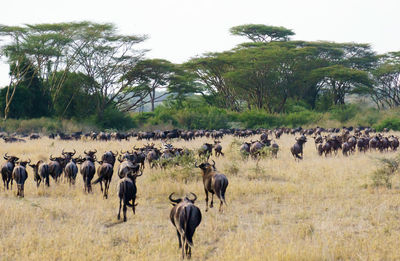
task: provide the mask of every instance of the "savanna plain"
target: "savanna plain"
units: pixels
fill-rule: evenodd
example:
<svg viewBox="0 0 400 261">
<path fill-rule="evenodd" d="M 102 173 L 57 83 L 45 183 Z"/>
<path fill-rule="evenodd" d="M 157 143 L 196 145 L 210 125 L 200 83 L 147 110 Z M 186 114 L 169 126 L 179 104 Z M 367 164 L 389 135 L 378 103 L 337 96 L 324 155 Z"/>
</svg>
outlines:
<svg viewBox="0 0 400 261">
<path fill-rule="evenodd" d="M 214 201 L 215 207 L 205 213 L 205 197 L 200 168 L 171 167 L 165 170 L 145 168 L 143 176 L 137 178 L 137 201 L 136 216 L 128 207 L 127 222 L 117 221 L 119 202 L 116 189 L 118 161 L 115 167 L 108 199 L 103 199 L 99 185 L 93 185 L 93 193 L 87 195 L 83 190 L 82 176 L 78 173 L 76 186 L 70 186 L 62 181 L 57 184 L 52 180 L 49 188 L 41 186 L 37 189 L 33 179 L 32 169 L 28 167 L 29 177 L 25 184 L 25 198 L 16 197 L 16 186 L 10 191 L 4 191 L 1 183 L 0 200 L 0 260 L 177 260 L 181 258 L 175 229 L 169 219 L 170 205 L 168 195 L 174 191 L 179 197 L 193 191 L 198 197 L 196 204 L 202 212 L 202 221 L 195 233 L 191 260 L 400 260 L 400 179 L 397 174 L 393 177 L 391 189 L 372 186 L 371 175 L 379 165 L 377 157 L 394 157 L 396 153 L 366 152 L 344 157 L 340 152 L 337 156 L 321 157 L 317 154 L 313 140 L 309 138 L 304 150 L 304 161 L 295 161 L 288 148 L 295 143 L 295 136 L 283 135 L 277 142 L 280 147 L 277 159 L 271 158 L 256 160 L 242 158 L 238 150 L 242 140 L 227 136 L 222 139 L 224 157 L 210 157 L 215 160 L 217 169 L 228 177 L 229 183 L 226 194 L 227 206 L 222 214 L 218 212 L 219 200 Z M 63 149 L 68 150 L 76 149 L 79 155 L 86 149 L 97 149 L 99 155 L 108 150 L 126 150 L 146 143 L 141 141 L 62 141 L 43 138 L 22 144 L 0 144 L 0 154 L 8 153 L 26 159 L 47 161 L 50 154 L 59 155 Z M 201 138 L 191 142 L 179 141 L 170 142 L 176 147 L 196 149 L 211 139 Z M 257 139 L 251 137 L 244 140 Z"/>
</svg>

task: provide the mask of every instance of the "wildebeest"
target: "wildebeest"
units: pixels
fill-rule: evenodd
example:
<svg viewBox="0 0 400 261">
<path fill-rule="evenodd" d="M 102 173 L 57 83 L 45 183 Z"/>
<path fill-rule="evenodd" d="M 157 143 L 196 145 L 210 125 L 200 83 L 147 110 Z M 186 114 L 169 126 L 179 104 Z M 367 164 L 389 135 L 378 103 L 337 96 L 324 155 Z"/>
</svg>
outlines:
<svg viewBox="0 0 400 261">
<path fill-rule="evenodd" d="M 4 189 L 9 189 L 9 184 L 11 180 L 11 190 L 12 188 L 13 181 L 12 177 L 12 173 L 15 166 L 15 162 L 19 160 L 19 158 L 15 156 L 8 156 L 6 152 L 4 158 L 6 161 L 2 166 L 1 170 L 2 178 L 4 186 Z"/>
<path fill-rule="evenodd" d="M 200 148 L 198 151 L 199 158 L 200 157 L 204 157 L 208 160 L 210 156 L 211 154 L 212 156 L 212 153 L 213 145 L 208 143 L 204 143 Z"/>
<path fill-rule="evenodd" d="M 71 159 L 66 165 L 64 170 L 65 174 L 65 178 L 66 177 L 68 182 L 70 185 L 74 185 L 75 183 L 76 178 L 78 170 L 78 168 L 76 164 L 76 162 L 82 163 L 84 161 L 81 157 L 76 159 L 75 158 L 71 158 Z"/>
<path fill-rule="evenodd" d="M 84 190 L 89 193 L 92 192 L 91 181 L 93 179 L 95 172 L 95 167 L 94 163 L 96 159 L 95 155 L 94 154 L 98 151 L 96 150 L 94 151 L 90 151 L 88 152 L 84 151 L 85 156 L 84 159 L 83 163 L 81 165 L 80 172 L 83 178 L 84 184 Z"/>
<path fill-rule="evenodd" d="M 178 238 L 179 246 L 182 250 L 182 259 L 186 255 L 189 259 L 191 256 L 191 247 L 193 247 L 193 241 L 192 239 L 196 229 L 200 224 L 202 219 L 202 215 L 200 209 L 196 206 L 194 204 L 197 197 L 194 193 L 190 193 L 194 196 L 193 200 L 186 196 L 180 199 L 173 199 L 172 196 L 175 193 L 170 193 L 169 199 L 173 206 L 170 213 L 170 219 L 173 225 L 175 226 Z"/>
<path fill-rule="evenodd" d="M 117 154 L 118 156 L 118 151 L 115 153 L 111 151 L 108 151 L 104 153 L 101 159 L 102 162 L 112 164 L 110 165 L 114 166 L 116 159 Z"/>
<path fill-rule="evenodd" d="M 13 169 L 12 176 L 13 180 L 16 182 L 17 186 L 17 196 L 22 197 L 24 197 L 24 184 L 27 178 L 28 178 L 28 174 L 26 170 L 26 164 L 30 163 L 31 162 L 29 159 L 28 161 L 24 161 L 16 162 L 20 164 L 18 165 Z"/>
<path fill-rule="evenodd" d="M 296 138 L 296 142 L 290 149 L 293 156 L 298 159 L 303 159 L 303 145 L 307 142 L 307 138 L 303 135 L 299 138 Z"/>
<path fill-rule="evenodd" d="M 214 146 L 213 146 L 214 148 L 215 156 L 218 157 L 221 155 L 224 156 L 224 153 L 222 151 L 222 147 L 220 143 L 222 142 L 215 140 L 214 142 Z"/>
<path fill-rule="evenodd" d="M 110 183 L 112 179 L 113 171 L 113 165 L 112 165 L 109 163 L 101 161 L 97 162 L 100 164 L 102 164 L 98 167 L 97 171 L 98 179 L 97 179 L 92 183 L 94 184 L 98 184 L 96 183 L 100 182 L 101 191 L 103 194 L 103 188 L 102 184 L 104 181 L 104 192 L 103 197 L 107 199 L 108 197 L 108 192 Z"/>
<path fill-rule="evenodd" d="M 227 177 L 223 174 L 217 172 L 215 166 L 215 161 L 213 165 L 207 162 L 200 164 L 198 167 L 196 162 L 194 166 L 200 168 L 202 171 L 203 180 L 204 188 L 206 195 L 206 211 L 208 211 L 208 193 L 211 192 L 211 199 L 210 208 L 214 207 L 213 206 L 213 197 L 215 193 L 220 201 L 220 206 L 219 210 L 221 213 L 223 202 L 226 206 L 225 194 L 227 187 L 229 183 Z"/>
<path fill-rule="evenodd" d="M 41 182 L 42 182 L 48 186 L 50 186 L 49 181 L 49 165 L 41 160 L 40 160 L 35 164 L 29 164 L 29 166 L 33 168 L 34 172 L 34 182 L 35 180 L 38 188 Z"/>
<path fill-rule="evenodd" d="M 125 177 L 119 180 L 118 187 L 118 195 L 120 199 L 119 211 L 117 217 L 119 221 L 120 219 L 120 215 L 122 203 L 123 201 L 123 213 L 124 217 L 123 221 L 126 222 L 127 218 L 126 217 L 127 206 L 131 207 L 134 215 L 135 213 L 135 207 L 138 205 L 135 203 L 137 190 L 136 183 L 136 178 L 142 175 L 143 173 L 144 172 L 140 172 L 140 174 L 134 174 L 128 175 Z"/>
<path fill-rule="evenodd" d="M 58 182 L 58 179 L 61 175 L 63 171 L 64 166 L 66 161 L 64 157 L 53 157 L 51 154 L 49 158 L 50 159 L 49 168 L 49 173 L 52 178 L 57 182 Z"/>
</svg>

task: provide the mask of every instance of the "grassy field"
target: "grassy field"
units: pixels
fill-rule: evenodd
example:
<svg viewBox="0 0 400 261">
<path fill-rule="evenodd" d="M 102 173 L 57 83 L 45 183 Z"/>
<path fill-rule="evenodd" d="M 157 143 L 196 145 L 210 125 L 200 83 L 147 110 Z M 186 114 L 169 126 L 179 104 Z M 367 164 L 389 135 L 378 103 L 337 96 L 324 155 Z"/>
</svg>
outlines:
<svg viewBox="0 0 400 261">
<path fill-rule="evenodd" d="M 182 195 L 191 191 L 198 195 L 197 205 L 202 211 L 203 219 L 194 236 L 193 260 L 400 260 L 400 192 L 398 175 L 394 176 L 392 189 L 372 187 L 371 175 L 378 165 L 376 157 L 393 157 L 393 153 L 382 154 L 378 153 L 357 154 L 346 158 L 342 156 L 322 158 L 317 155 L 312 139 L 306 144 L 304 161 L 296 162 L 289 152 L 289 148 L 294 142 L 294 136 L 283 136 L 278 142 L 281 148 L 277 159 L 263 159 L 257 163 L 252 160 L 242 160 L 233 137 L 225 137 L 222 142 L 226 157 L 215 159 L 217 168 L 227 176 L 230 182 L 226 195 L 228 206 L 222 214 L 218 212 L 218 206 L 205 212 L 205 197 L 199 169 L 172 169 L 165 171 L 145 169 L 143 176 L 137 179 L 138 193 L 136 216 L 128 209 L 128 221 L 124 223 L 117 220 L 119 200 L 116 193 L 116 186 L 118 177 L 115 173 L 111 183 L 109 199 L 103 200 L 98 184 L 93 187 L 94 194 L 87 195 L 83 191 L 83 182 L 79 173 L 74 188 L 65 183 L 56 184 L 51 179 L 51 188 L 37 188 L 33 181 L 32 168 L 28 169 L 29 176 L 25 189 L 25 199 L 15 197 L 16 190 L 4 191 L 1 183 L 0 202 L 0 260 L 177 260 L 181 258 L 175 230 L 169 220 L 170 204 L 167 197 L 172 191 Z M 29 141 L 25 144 L 0 144 L 0 154 L 8 153 L 33 160 L 48 159 L 49 154 L 58 155 L 62 149 L 71 150 L 75 148 L 80 154 L 85 149 L 95 149 L 99 151 L 127 149 L 144 142 L 75 142 L 55 141 L 45 138 L 39 141 Z M 176 147 L 198 148 L 207 139 L 199 139 L 190 143 L 179 141 L 173 143 Z"/>
</svg>

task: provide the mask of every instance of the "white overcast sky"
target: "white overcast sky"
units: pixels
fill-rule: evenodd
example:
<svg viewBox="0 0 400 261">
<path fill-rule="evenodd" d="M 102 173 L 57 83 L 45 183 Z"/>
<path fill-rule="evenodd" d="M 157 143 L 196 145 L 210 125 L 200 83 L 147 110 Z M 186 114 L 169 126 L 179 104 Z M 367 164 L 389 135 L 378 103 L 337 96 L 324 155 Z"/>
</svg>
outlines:
<svg viewBox="0 0 400 261">
<path fill-rule="evenodd" d="M 232 26 L 249 23 L 263 24 L 286 27 L 292 29 L 296 34 L 293 39 L 314 41 L 319 40 L 325 40 L 339 42 L 349 42 L 370 43 L 378 53 L 400 50 L 400 36 L 399 32 L 400 24 L 400 0 L 245 0 L 241 1 L 233 0 L 116 0 L 101 1 L 84 0 L 20 0 L 2 2 L 0 12 L 0 24 L 9 25 L 20 25 L 27 24 L 66 22 L 87 20 L 95 22 L 110 22 L 116 24 L 122 34 L 146 34 L 150 37 L 142 46 L 146 49 L 151 49 L 147 56 L 153 58 L 164 58 L 176 63 L 184 62 L 190 58 L 207 52 L 228 50 L 245 39 L 230 35 L 229 30 Z M 8 83 L 8 66 L 1 61 L 0 66 L 0 87 Z"/>
</svg>

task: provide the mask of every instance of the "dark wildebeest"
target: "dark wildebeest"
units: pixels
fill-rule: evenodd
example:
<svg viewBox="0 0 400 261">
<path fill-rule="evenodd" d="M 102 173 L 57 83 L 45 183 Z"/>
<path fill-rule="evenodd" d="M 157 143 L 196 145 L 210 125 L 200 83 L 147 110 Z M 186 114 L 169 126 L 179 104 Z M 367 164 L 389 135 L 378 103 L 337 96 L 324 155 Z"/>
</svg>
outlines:
<svg viewBox="0 0 400 261">
<path fill-rule="evenodd" d="M 208 143 L 204 143 L 200 148 L 198 152 L 198 156 L 200 157 L 204 157 L 208 160 L 209 158 L 212 154 L 213 145 Z"/>
<path fill-rule="evenodd" d="M 7 160 L 3 165 L 1 169 L 2 178 L 4 186 L 4 189 L 9 189 L 9 184 L 11 180 L 11 190 L 12 188 L 13 181 L 12 177 L 12 173 L 15 166 L 15 162 L 19 160 L 19 158 L 14 156 L 9 156 L 8 157 L 7 152 L 4 157 L 5 160 Z"/>
<path fill-rule="evenodd" d="M 207 162 L 200 164 L 198 167 L 196 162 L 194 166 L 200 168 L 202 171 L 203 180 L 204 188 L 206 195 L 206 211 L 208 211 L 208 192 L 210 192 L 212 196 L 210 206 L 211 209 L 213 206 L 213 197 L 215 193 L 220 201 L 220 206 L 219 210 L 221 213 L 223 202 L 226 206 L 225 193 L 228 185 L 228 181 L 227 177 L 223 174 L 217 172 L 215 166 L 215 161 L 213 165 Z"/>
<path fill-rule="evenodd" d="M 85 192 L 92 192 L 91 181 L 93 179 L 95 172 L 95 167 L 94 163 L 96 159 L 96 157 L 94 154 L 98 151 L 96 150 L 94 151 L 90 151 L 88 152 L 84 151 L 85 156 L 84 159 L 83 163 L 81 165 L 80 172 L 83 178 L 84 184 L 84 188 Z"/>
<path fill-rule="evenodd" d="M 197 197 L 194 193 L 190 193 L 194 196 L 193 200 L 186 196 L 180 199 L 173 199 L 172 196 L 175 193 L 170 193 L 169 199 L 173 206 L 170 213 L 170 219 L 172 223 L 176 229 L 178 238 L 179 246 L 182 250 L 182 258 L 184 259 L 185 255 L 189 258 L 191 258 L 191 247 L 193 247 L 193 243 L 192 239 L 196 229 L 200 224 L 202 219 L 202 215 L 200 209 L 196 206 L 194 204 Z"/>
<path fill-rule="evenodd" d="M 49 158 L 50 159 L 49 168 L 49 173 L 52 178 L 57 182 L 58 182 L 58 179 L 61 175 L 63 171 L 63 168 L 65 164 L 65 158 L 63 157 L 53 157 L 51 154 Z"/>
<path fill-rule="evenodd" d="M 113 166 L 114 166 L 116 159 L 117 154 L 118 156 L 118 151 L 115 153 L 112 152 L 112 151 L 108 151 L 104 153 L 101 159 L 102 162 L 104 163 L 108 163 L 112 165 Z"/>
<path fill-rule="evenodd" d="M 296 138 L 296 142 L 290 149 L 292 154 L 295 158 L 296 159 L 303 159 L 303 145 L 307 142 L 307 138 L 303 135 L 299 138 Z"/>
<path fill-rule="evenodd" d="M 13 181 L 14 179 L 17 185 L 17 196 L 22 197 L 24 197 L 24 184 L 27 178 L 28 178 L 28 174 L 26 170 L 26 165 L 31 162 L 30 160 L 28 161 L 24 161 L 16 162 L 20 164 L 18 165 L 13 169 L 12 175 Z"/>
<path fill-rule="evenodd" d="M 214 143 L 214 148 L 215 156 L 218 157 L 221 155 L 224 156 L 224 153 L 222 151 L 222 147 L 220 143 L 222 142 L 215 140 Z"/>
<path fill-rule="evenodd" d="M 29 166 L 33 168 L 34 172 L 34 182 L 35 180 L 38 188 L 40 184 L 43 180 L 43 184 L 46 184 L 47 186 L 51 185 L 49 183 L 49 165 L 41 160 L 40 160 L 35 164 L 29 164 Z"/>
<path fill-rule="evenodd" d="M 243 155 L 248 156 L 250 154 L 250 150 L 251 142 L 245 142 L 241 145 L 240 149 L 240 153 Z"/>
<path fill-rule="evenodd" d="M 271 146 L 271 152 L 273 157 L 277 158 L 278 153 L 279 149 L 279 145 L 274 141 Z"/>
<path fill-rule="evenodd" d="M 113 171 L 113 165 L 109 163 L 101 161 L 98 161 L 99 164 L 102 164 L 98 167 L 97 171 L 98 179 L 97 179 L 91 184 L 98 184 L 96 183 L 100 182 L 101 191 L 103 194 L 103 188 L 102 184 L 104 181 L 104 191 L 103 198 L 108 198 L 108 192 L 110 183 L 112 179 Z"/>
<path fill-rule="evenodd" d="M 65 175 L 70 186 L 75 184 L 76 176 L 77 176 L 78 168 L 76 164 L 77 162 L 82 163 L 83 163 L 84 160 L 80 157 L 76 159 L 75 158 L 71 158 L 70 162 L 68 162 L 64 169 Z"/>
<path fill-rule="evenodd" d="M 350 143 L 346 142 L 342 144 L 342 152 L 344 156 L 348 156 L 348 153 L 351 152 L 352 146 Z"/>
<path fill-rule="evenodd" d="M 133 214 L 135 214 L 135 208 L 138 204 L 135 204 L 137 190 L 136 183 L 136 178 L 142 175 L 143 173 L 144 172 L 140 172 L 140 174 L 129 174 L 125 177 L 119 180 L 118 187 L 118 195 L 120 199 L 119 211 L 117 217 L 119 221 L 120 219 L 120 215 L 122 203 L 123 201 L 123 211 L 124 221 L 125 223 L 127 219 L 126 216 L 127 206 L 131 207 L 133 211 Z M 132 201 L 132 203 L 129 202 Z"/>
</svg>

